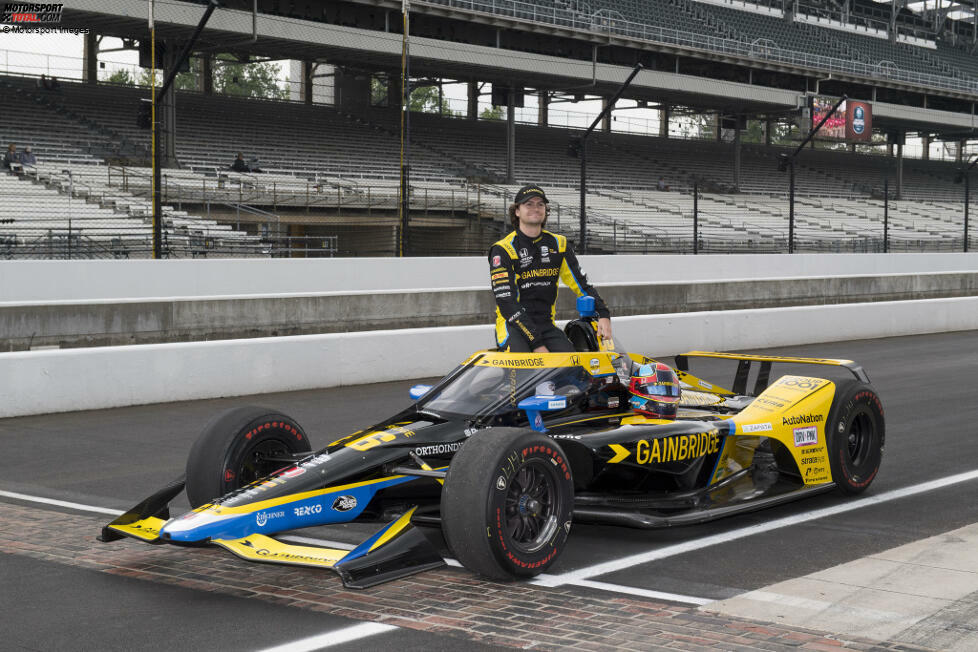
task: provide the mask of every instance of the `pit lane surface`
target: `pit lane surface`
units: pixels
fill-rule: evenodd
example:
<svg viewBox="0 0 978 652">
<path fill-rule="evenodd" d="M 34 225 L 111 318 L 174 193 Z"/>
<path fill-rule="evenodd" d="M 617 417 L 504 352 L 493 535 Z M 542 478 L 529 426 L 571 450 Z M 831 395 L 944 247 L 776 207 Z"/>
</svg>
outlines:
<svg viewBox="0 0 978 652">
<path fill-rule="evenodd" d="M 0 557 L 0 585 L 7 587 L 0 600 L 4 613 L 0 634 L 15 649 L 155 648 L 169 640 L 175 648 L 259 649 L 357 625 L 357 621 L 289 605 L 283 596 L 274 606 L 253 591 L 234 596 L 206 587 L 209 567 L 244 569 L 268 578 L 284 572 L 281 567 L 261 567 L 207 551 L 206 565 L 189 568 L 184 586 L 142 581 L 103 571 L 97 564 L 73 566 L 55 555 L 8 543 Z M 374 421 L 363 414 L 385 416 L 408 404 L 407 389 L 412 382 L 1 420 L 0 490 L 120 510 L 128 508 L 181 473 L 187 452 L 200 429 L 215 413 L 229 406 L 256 403 L 283 410 L 303 424 L 315 448 Z M 978 522 L 977 481 L 972 481 L 643 563 L 625 566 L 587 579 L 645 591 L 668 592 L 705 600 L 723 599 Z M 883 399 L 887 420 L 887 441 L 882 469 L 868 495 L 876 495 L 978 468 L 978 442 L 972 426 L 978 414 L 973 385 L 978 364 L 978 331 L 771 349 L 764 353 L 854 359 L 863 365 Z M 847 502 L 839 493 L 833 492 L 799 502 L 704 525 L 655 531 L 576 525 L 565 554 L 547 574 L 556 577 L 627 557 Z M 100 564 L 114 555 L 162 553 L 168 573 L 189 565 L 192 552 L 170 546 L 152 547 L 128 541 L 105 545 L 91 543 L 96 531 L 84 529 L 109 517 L 7 497 L 0 496 L 0 524 L 35 514 L 19 538 L 53 540 L 47 529 L 62 528 L 82 552 L 95 545 Z M 350 648 L 457 649 L 463 629 L 419 631 L 405 627 L 409 615 L 401 608 L 399 627 L 346 645 Z M 466 647 L 481 641 L 519 645 L 524 637 L 505 638 L 517 616 L 497 605 L 496 621 L 484 620 L 467 635 Z M 314 535 L 353 544 L 374 526 L 319 527 Z M 559 589 L 568 602 L 620 599 L 616 594 L 572 585 Z M 448 582 L 473 582 L 465 571 L 451 568 L 434 576 Z M 340 582 L 331 572 L 302 569 L 302 573 L 319 573 L 319 581 L 335 588 Z M 624 644 L 592 634 L 591 642 L 608 646 Z M 415 584 L 403 583 L 407 604 Z M 174 505 L 176 512 L 187 506 L 183 496 Z M 543 638 L 543 647 L 565 645 Z M 72 614 L 52 621 L 50 614 Z"/>
</svg>

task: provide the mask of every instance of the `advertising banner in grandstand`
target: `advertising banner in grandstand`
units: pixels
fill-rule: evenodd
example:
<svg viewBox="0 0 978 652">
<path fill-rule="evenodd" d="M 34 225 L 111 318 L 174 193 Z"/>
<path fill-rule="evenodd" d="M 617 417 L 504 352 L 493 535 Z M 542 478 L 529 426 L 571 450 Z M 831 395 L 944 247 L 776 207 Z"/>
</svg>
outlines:
<svg viewBox="0 0 978 652">
<path fill-rule="evenodd" d="M 844 104 L 846 119 L 846 139 L 852 141 L 862 141 L 869 142 L 871 139 L 872 127 L 872 115 L 871 104 L 867 102 L 853 101 L 848 101 Z"/>
<path fill-rule="evenodd" d="M 836 112 L 830 116 L 815 137 L 821 139 L 840 140 L 866 142 L 870 141 L 872 132 L 872 111 L 870 103 L 859 101 L 846 101 L 841 104 Z M 813 96 L 812 101 L 812 130 L 816 127 L 837 102 L 838 98 L 822 96 Z"/>
</svg>

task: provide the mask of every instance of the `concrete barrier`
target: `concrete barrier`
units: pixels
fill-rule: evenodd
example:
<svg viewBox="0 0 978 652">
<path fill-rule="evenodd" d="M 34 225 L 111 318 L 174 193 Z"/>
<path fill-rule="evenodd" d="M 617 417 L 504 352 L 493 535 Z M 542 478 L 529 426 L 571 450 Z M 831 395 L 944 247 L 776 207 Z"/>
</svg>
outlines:
<svg viewBox="0 0 978 652">
<path fill-rule="evenodd" d="M 0 261 L 0 302 L 48 302 L 162 298 L 191 298 L 370 290 L 488 288 L 487 259 L 483 257 L 442 257 L 438 258 L 290 259 L 150 260 Z M 893 254 L 815 254 L 674 255 L 582 256 L 582 267 L 597 285 L 640 281 L 677 282 L 810 276 L 911 273 L 978 270 L 978 253 L 902 253 Z"/>
<path fill-rule="evenodd" d="M 443 375 L 475 350 L 488 347 L 492 340 L 492 328 L 483 325 L 270 338 L 0 353 L 0 417 L 135 405 L 140 404 L 318 388 Z M 672 355 L 690 349 L 732 350 L 973 329 L 978 328 L 978 297 L 668 314 L 617 318 L 614 323 L 618 345 L 656 356 Z M 832 356 L 830 345 L 823 355 Z"/>
<path fill-rule="evenodd" d="M 34 346 L 82 347 L 348 332 L 396 328 L 415 328 L 486 324 L 491 322 L 494 309 L 493 295 L 484 287 L 443 289 L 350 291 L 309 294 L 259 295 L 217 297 L 80 300 L 52 302 L 0 302 L 0 351 L 26 350 Z M 822 304 L 927 299 L 978 295 L 978 272 L 945 271 L 939 272 L 709 281 L 663 281 L 601 284 L 599 291 L 615 316 Z M 562 287 L 558 304 L 558 318 L 573 318 L 576 314 L 573 292 Z"/>
</svg>

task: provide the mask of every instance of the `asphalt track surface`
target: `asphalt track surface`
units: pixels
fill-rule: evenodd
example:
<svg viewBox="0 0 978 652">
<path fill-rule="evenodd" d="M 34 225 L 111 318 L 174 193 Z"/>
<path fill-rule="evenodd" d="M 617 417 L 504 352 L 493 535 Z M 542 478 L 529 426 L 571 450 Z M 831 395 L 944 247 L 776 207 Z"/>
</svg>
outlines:
<svg viewBox="0 0 978 652">
<path fill-rule="evenodd" d="M 170 546 L 146 546 L 135 541 L 95 544 L 98 526 L 112 517 L 9 497 L 13 493 L 117 510 L 127 509 L 183 472 L 186 455 L 202 426 L 217 412 L 236 405 L 261 404 L 286 412 L 304 426 L 315 449 L 408 405 L 408 382 L 4 419 L 0 427 L 0 513 L 0 649 L 23 650 L 82 649 L 166 649 L 259 650 L 363 624 L 336 609 L 314 609 L 251 591 L 229 592 L 206 587 L 206 564 L 185 582 L 155 581 L 153 574 L 105 570 L 113 555 L 152 554 L 170 549 L 168 572 L 200 557 L 233 573 L 262 568 L 263 578 L 274 577 L 289 567 L 249 564 L 221 551 L 188 551 Z M 978 522 L 978 480 L 753 535 L 586 578 L 640 591 L 673 593 L 705 601 L 726 598 Z M 750 352 L 853 359 L 864 365 L 886 408 L 887 438 L 882 470 L 867 495 L 874 495 L 978 469 L 978 400 L 974 400 L 978 365 L 978 331 L 799 346 Z M 652 531 L 575 524 L 566 552 L 547 574 L 552 577 L 642 553 L 846 502 L 838 492 L 831 492 L 802 501 L 703 525 Z M 523 644 L 525 637 L 504 638 L 508 611 L 468 632 L 463 627 L 413 627 L 409 607 L 398 609 L 397 628 L 334 646 L 329 649 L 453 650 Z M 424 590 L 437 593 L 441 578 L 486 594 L 494 590 L 491 584 L 477 582 L 463 569 L 451 568 L 433 573 Z M 558 595 L 567 604 L 597 604 L 618 598 L 618 594 L 566 584 Z M 301 533 L 355 545 L 377 526 L 349 525 Z M 42 536 L 49 542 L 61 536 L 63 550 L 77 544 L 76 560 L 31 547 Z M 342 585 L 330 571 L 299 569 L 303 573 L 316 573 L 331 590 Z M 627 644 L 592 633 L 592 650 Z M 692 370 L 718 382 L 721 362 Z M 780 649 L 757 634 L 757 649 Z M 404 583 L 405 605 L 419 586 Z M 172 504 L 177 513 L 188 506 L 183 495 Z M 668 600 L 638 606 L 661 610 Z M 537 647 L 565 647 L 556 638 Z M 88 563 L 90 549 L 101 561 Z M 398 582 L 384 589 L 397 595 Z M 507 589 L 531 591 L 529 584 Z"/>
</svg>

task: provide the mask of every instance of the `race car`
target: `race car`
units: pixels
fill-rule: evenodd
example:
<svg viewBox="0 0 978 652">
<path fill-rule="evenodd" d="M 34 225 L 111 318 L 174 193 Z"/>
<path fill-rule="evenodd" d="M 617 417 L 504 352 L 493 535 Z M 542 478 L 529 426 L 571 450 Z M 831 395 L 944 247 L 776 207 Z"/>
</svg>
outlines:
<svg viewBox="0 0 978 652">
<path fill-rule="evenodd" d="M 532 577 L 556 563 L 575 521 L 652 528 L 704 522 L 838 488 L 845 495 L 865 492 L 879 471 L 885 440 L 883 405 L 862 367 L 849 360 L 778 357 L 695 351 L 676 356 L 674 365 L 614 349 L 614 343 L 597 339 L 593 308 L 584 298 L 581 316 L 564 329 L 578 351 L 571 353 L 511 353 L 488 350 L 475 353 L 434 385 L 412 387 L 413 404 L 393 416 L 313 451 L 302 427 L 287 415 L 262 407 L 238 407 L 219 415 L 206 426 L 189 453 L 185 475 L 103 527 L 100 539 L 107 542 L 127 536 L 151 543 L 218 545 L 247 560 L 332 568 L 349 588 L 363 588 L 446 564 L 425 532 L 438 525 L 451 552 L 467 569 L 495 580 Z M 329 548 L 285 535 L 296 529 L 351 522 L 381 522 L 384 526 L 352 550 Z M 737 364 L 732 384 L 727 388 L 691 374 L 690 360 Z M 771 381 L 774 364 L 821 366 L 844 379 L 789 374 Z M 168 503 L 185 488 L 193 511 L 170 519 Z M 647 398 L 666 406 L 665 414 L 642 409 Z"/>
</svg>

